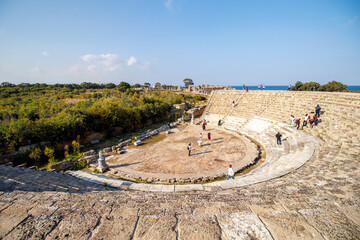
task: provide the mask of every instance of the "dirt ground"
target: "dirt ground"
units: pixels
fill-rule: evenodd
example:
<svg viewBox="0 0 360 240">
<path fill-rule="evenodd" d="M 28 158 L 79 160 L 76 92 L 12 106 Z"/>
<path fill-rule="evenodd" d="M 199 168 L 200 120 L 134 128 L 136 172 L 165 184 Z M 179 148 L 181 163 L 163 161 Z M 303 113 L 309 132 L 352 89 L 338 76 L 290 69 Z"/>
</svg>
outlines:
<svg viewBox="0 0 360 240">
<path fill-rule="evenodd" d="M 171 129 L 170 135 L 163 132 L 152 138 L 144 141 L 144 144 L 140 146 L 131 146 L 127 148 L 127 153 L 121 155 L 117 155 L 106 162 L 113 169 L 121 172 L 143 177 L 154 177 L 159 178 L 190 177 L 217 176 L 226 174 L 228 165 L 232 164 L 235 171 L 239 170 L 251 163 L 253 163 L 258 154 L 256 145 L 243 136 L 212 127 L 204 131 L 200 125 L 188 125 Z M 201 132 L 203 135 L 203 146 L 199 147 L 197 142 Z M 187 144 L 191 142 L 192 146 L 191 156 L 188 156 Z M 211 140 L 208 140 L 207 134 L 211 132 Z"/>
</svg>

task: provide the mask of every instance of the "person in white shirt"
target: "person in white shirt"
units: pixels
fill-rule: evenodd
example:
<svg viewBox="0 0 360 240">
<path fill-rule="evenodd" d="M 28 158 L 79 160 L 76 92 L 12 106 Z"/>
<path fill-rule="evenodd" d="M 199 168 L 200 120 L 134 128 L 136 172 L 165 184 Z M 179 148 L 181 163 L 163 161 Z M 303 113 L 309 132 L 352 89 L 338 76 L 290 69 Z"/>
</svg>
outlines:
<svg viewBox="0 0 360 240">
<path fill-rule="evenodd" d="M 236 179 L 234 177 L 234 172 L 232 168 L 232 166 L 233 165 L 229 164 L 228 173 L 227 180 L 229 180 L 230 176 L 232 179 Z"/>
<path fill-rule="evenodd" d="M 309 119 L 309 115 L 307 114 L 306 113 L 303 123 L 303 127 L 308 125 L 307 124 L 307 123 Z"/>
<path fill-rule="evenodd" d="M 295 122 L 295 117 L 292 115 L 291 114 L 290 121 L 291 121 L 290 125 L 293 126 L 294 126 Z"/>
</svg>

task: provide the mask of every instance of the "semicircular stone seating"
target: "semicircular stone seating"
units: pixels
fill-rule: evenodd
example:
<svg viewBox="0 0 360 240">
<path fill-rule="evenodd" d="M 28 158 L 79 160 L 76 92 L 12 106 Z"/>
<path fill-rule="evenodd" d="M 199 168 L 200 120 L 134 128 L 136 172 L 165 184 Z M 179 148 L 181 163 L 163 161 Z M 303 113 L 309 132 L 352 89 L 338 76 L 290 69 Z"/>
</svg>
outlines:
<svg viewBox="0 0 360 240">
<path fill-rule="evenodd" d="M 266 150 L 266 161 L 247 175 L 237 177 L 233 180 L 203 184 L 180 185 L 136 184 L 110 178 L 101 175 L 71 172 L 91 182 L 72 177 L 68 172 L 58 173 L 0 165 L 0 239 L 7 239 L 71 239 L 117 239 L 121 238 L 136 239 L 360 239 L 360 93 L 295 92 L 285 91 L 214 91 L 210 97 L 203 117 L 212 125 L 216 125 L 219 119 L 223 120 L 222 128 L 226 131 L 235 131 L 245 134 L 259 142 Z M 305 114 L 313 112 L 317 103 L 322 107 L 321 121 L 317 127 L 298 130 L 289 126 L 290 114 L 303 118 Z M 274 136 L 278 130 L 286 139 L 281 146 L 276 145 L 276 140 Z M 108 187 L 108 185 L 128 189 L 137 189 L 146 191 L 123 191 Z M 250 184 L 256 180 L 259 184 Z M 197 189 L 205 191 L 188 191 Z"/>
<path fill-rule="evenodd" d="M 277 113 L 273 110 L 274 106 L 283 101 L 290 101 L 285 97 L 288 92 L 281 91 L 268 92 L 246 91 L 227 91 L 214 91 L 210 97 L 207 107 L 202 117 L 206 119 L 209 125 L 217 126 L 220 119 L 221 121 L 221 127 L 226 131 L 238 132 L 251 138 L 258 142 L 264 148 L 266 156 L 263 164 L 245 175 L 236 177 L 236 180 L 225 180 L 202 184 L 173 185 L 163 184 L 152 184 L 136 183 L 108 177 L 97 174 L 87 173 L 79 171 L 71 172 L 72 175 L 83 179 L 102 184 L 105 183 L 111 186 L 126 189 L 146 191 L 160 191 L 165 192 L 180 191 L 203 190 L 214 188 L 226 189 L 244 186 L 266 181 L 283 176 L 295 170 L 300 167 L 313 156 L 315 150 L 323 141 L 319 138 L 313 136 L 305 131 L 298 130 L 286 123 L 288 118 L 292 112 L 289 108 L 287 113 L 280 105 Z M 275 136 L 278 131 L 282 134 L 284 140 L 282 145 L 277 145 Z M 316 103 L 316 102 L 304 103 L 308 109 L 309 114 Z M 284 122 L 275 120 L 278 116 L 283 116 Z M 294 107 L 294 112 L 298 111 L 300 107 Z M 236 103 L 234 108 L 232 104 L 233 100 Z M 272 116 L 276 117 L 272 119 L 266 118 Z M 280 102 L 279 97 L 284 97 Z M 304 109 L 303 115 L 306 113 Z"/>
</svg>

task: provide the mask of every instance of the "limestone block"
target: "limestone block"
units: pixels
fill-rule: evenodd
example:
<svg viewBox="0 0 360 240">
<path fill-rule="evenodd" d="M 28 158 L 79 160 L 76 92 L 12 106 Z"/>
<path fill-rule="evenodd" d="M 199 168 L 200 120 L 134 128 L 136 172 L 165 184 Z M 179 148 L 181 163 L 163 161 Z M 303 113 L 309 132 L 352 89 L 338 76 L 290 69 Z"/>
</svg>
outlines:
<svg viewBox="0 0 360 240">
<path fill-rule="evenodd" d="M 50 170 L 57 171 L 57 172 L 64 171 L 64 170 L 69 168 L 73 166 L 76 163 L 73 160 L 69 159 L 49 166 Z"/>
</svg>

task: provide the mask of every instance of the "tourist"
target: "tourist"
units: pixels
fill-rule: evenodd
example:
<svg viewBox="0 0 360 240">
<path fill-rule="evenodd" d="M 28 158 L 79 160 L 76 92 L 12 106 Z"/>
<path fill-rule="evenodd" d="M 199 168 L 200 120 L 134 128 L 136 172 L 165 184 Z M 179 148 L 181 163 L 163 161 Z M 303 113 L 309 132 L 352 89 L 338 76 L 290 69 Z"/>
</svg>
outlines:
<svg viewBox="0 0 360 240">
<path fill-rule="evenodd" d="M 218 126 L 221 126 L 221 119 L 219 119 L 218 122 Z"/>
<path fill-rule="evenodd" d="M 227 179 L 228 181 L 231 176 L 232 179 L 236 179 L 234 177 L 234 172 L 232 168 L 232 166 L 230 163 L 229 165 Z"/>
<path fill-rule="evenodd" d="M 291 114 L 290 121 L 290 126 L 294 126 L 295 121 L 295 117 L 292 115 Z"/>
<path fill-rule="evenodd" d="M 306 113 L 303 123 L 303 127 L 308 125 L 307 124 L 307 123 L 309 119 L 309 115 L 307 114 Z"/>
<path fill-rule="evenodd" d="M 200 140 L 202 140 L 202 136 L 203 137 L 201 132 L 200 135 Z"/>
<path fill-rule="evenodd" d="M 236 102 L 232 101 L 232 107 L 235 107 L 235 103 Z"/>
<path fill-rule="evenodd" d="M 315 114 L 313 117 L 313 122 L 315 126 L 318 124 L 318 118 Z"/>
<path fill-rule="evenodd" d="M 276 135 L 277 143 L 279 145 L 283 144 L 281 143 L 281 139 L 282 135 L 278 132 Z"/>
<path fill-rule="evenodd" d="M 188 151 L 188 156 L 192 155 L 191 154 L 191 142 L 190 142 L 187 147 Z"/>
<path fill-rule="evenodd" d="M 320 108 L 319 103 L 315 108 L 315 110 L 316 114 L 314 114 L 318 117 L 320 117 L 320 113 L 321 107 Z"/>
<path fill-rule="evenodd" d="M 246 92 L 248 92 L 248 87 L 246 87 Z"/>
<path fill-rule="evenodd" d="M 245 90 L 245 85 L 243 83 L 243 90 Z"/>
<path fill-rule="evenodd" d="M 258 87 L 258 90 L 260 90 L 260 84 Z"/>
<path fill-rule="evenodd" d="M 311 119 L 313 118 L 309 119 L 309 124 L 311 129 L 313 126 L 313 119 Z"/>
<path fill-rule="evenodd" d="M 290 83 L 288 89 L 290 92 L 291 85 Z"/>
<path fill-rule="evenodd" d="M 168 125 L 169 129 L 171 129 L 171 125 L 168 121 Z"/>
<path fill-rule="evenodd" d="M 301 118 L 297 118 L 299 119 L 296 119 L 297 129 L 298 130 L 300 126 L 300 122 Z"/>
<path fill-rule="evenodd" d="M 202 126 L 203 130 L 207 129 L 206 128 L 206 121 L 207 120 L 203 119 Z"/>
<path fill-rule="evenodd" d="M 208 140 L 211 140 L 211 133 L 209 131 L 208 136 Z"/>
<path fill-rule="evenodd" d="M 265 85 L 263 85 L 263 90 L 265 90 Z"/>
</svg>

